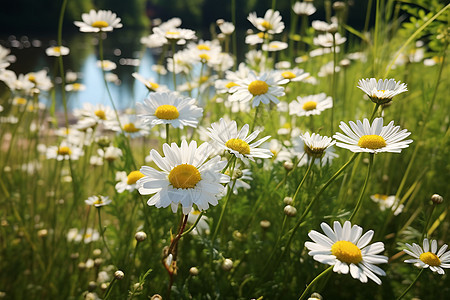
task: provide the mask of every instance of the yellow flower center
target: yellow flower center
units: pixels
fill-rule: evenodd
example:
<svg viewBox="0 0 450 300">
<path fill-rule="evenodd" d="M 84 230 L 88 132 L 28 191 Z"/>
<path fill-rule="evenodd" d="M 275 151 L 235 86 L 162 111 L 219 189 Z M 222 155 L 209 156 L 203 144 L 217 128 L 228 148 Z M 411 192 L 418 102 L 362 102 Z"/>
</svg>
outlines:
<svg viewBox="0 0 450 300">
<path fill-rule="evenodd" d="M 374 197 L 379 200 L 383 200 L 384 201 L 388 199 L 388 196 L 387 195 L 379 194 L 375 194 Z"/>
<path fill-rule="evenodd" d="M 362 261 L 362 257 L 361 250 L 354 244 L 348 241 L 338 241 L 332 245 L 331 250 L 332 255 L 333 255 L 342 262 L 349 263 L 357 264 L 361 262 Z"/>
<path fill-rule="evenodd" d="M 109 25 L 106 21 L 98 20 L 100 21 L 96 21 L 91 24 L 92 27 L 100 28 L 104 28 L 109 26 Z"/>
<path fill-rule="evenodd" d="M 271 48 L 276 49 L 280 48 L 279 47 L 279 45 L 277 44 L 272 44 L 268 46 Z"/>
<path fill-rule="evenodd" d="M 24 105 L 28 102 L 27 101 L 26 99 L 21 97 L 17 97 L 16 99 L 15 97 L 15 104 L 20 105 Z"/>
<path fill-rule="evenodd" d="M 286 72 L 282 72 L 281 76 L 282 74 L 282 78 L 283 77 L 286 79 L 292 79 L 296 77 L 296 76 L 293 72 L 289 71 L 284 71 Z"/>
<path fill-rule="evenodd" d="M 77 91 L 81 89 L 82 85 L 79 83 L 74 83 L 72 86 L 74 91 Z"/>
<path fill-rule="evenodd" d="M 54 48 L 53 46 L 53 51 L 57 53 L 60 53 L 61 52 L 61 48 L 56 46 Z"/>
<path fill-rule="evenodd" d="M 384 90 L 378 90 L 378 92 L 380 92 L 384 93 L 386 91 Z"/>
<path fill-rule="evenodd" d="M 267 34 L 263 32 L 260 32 L 256 35 L 260 38 L 263 39 L 264 38 L 268 38 L 268 34 Z"/>
<path fill-rule="evenodd" d="M 170 182 L 174 188 L 179 188 L 183 189 L 194 188 L 201 179 L 201 174 L 195 166 L 188 164 L 182 164 L 173 168 L 169 174 L 168 178 Z"/>
<path fill-rule="evenodd" d="M 86 233 L 85 235 L 84 233 L 84 238 L 87 239 L 93 236 L 92 235 L 91 233 Z"/>
<path fill-rule="evenodd" d="M 191 215 L 200 215 L 201 212 L 196 210 L 193 211 L 189 213 L 193 214 Z"/>
<path fill-rule="evenodd" d="M 202 60 L 208 61 L 210 58 L 210 56 L 204 53 L 200 54 L 199 53 L 199 58 Z"/>
<path fill-rule="evenodd" d="M 208 45 L 204 44 L 199 44 L 197 47 L 198 50 L 205 50 L 209 51 L 210 49 L 210 47 Z"/>
<path fill-rule="evenodd" d="M 106 120 L 106 115 L 105 111 L 101 110 L 96 110 L 94 113 L 97 117 L 103 120 Z"/>
<path fill-rule="evenodd" d="M 93 201 L 93 205 L 103 204 L 103 202 L 100 196 L 94 203 Z"/>
<path fill-rule="evenodd" d="M 386 146 L 386 142 L 383 137 L 382 137 L 378 135 L 364 135 L 362 136 L 361 136 L 358 142 L 358 146 L 362 148 L 366 148 L 374 150 L 374 149 L 378 149 L 382 148 Z"/>
<path fill-rule="evenodd" d="M 254 96 L 261 95 L 267 93 L 269 87 L 267 83 L 263 81 L 259 80 L 254 80 L 256 81 L 251 82 L 248 87 L 248 91 Z"/>
<path fill-rule="evenodd" d="M 134 184 L 141 178 L 145 176 L 144 174 L 143 174 L 139 171 L 133 171 L 129 173 L 127 177 L 127 184 L 130 185 Z"/>
<path fill-rule="evenodd" d="M 134 123 L 128 123 L 123 126 L 123 129 L 125 132 L 132 133 L 138 132 L 140 129 L 135 127 Z"/>
<path fill-rule="evenodd" d="M 147 82 L 146 85 L 147 88 L 151 91 L 155 91 L 159 88 L 159 84 L 151 82 Z"/>
<path fill-rule="evenodd" d="M 28 80 L 33 83 L 36 83 L 36 79 L 35 75 L 31 74 L 28 76 Z"/>
<path fill-rule="evenodd" d="M 237 86 L 239 85 L 234 82 L 230 82 L 226 84 L 225 87 L 229 89 L 232 87 Z"/>
<path fill-rule="evenodd" d="M 162 105 L 158 107 L 155 112 L 155 116 L 160 119 L 171 120 L 176 119 L 179 117 L 179 113 L 176 107 L 172 105 Z"/>
<path fill-rule="evenodd" d="M 267 30 L 272 29 L 272 24 L 266 20 L 264 20 L 261 24 L 261 26 L 265 28 Z"/>
<path fill-rule="evenodd" d="M 70 155 L 72 152 L 69 147 L 66 146 L 62 146 L 58 148 L 57 153 L 59 155 Z"/>
<path fill-rule="evenodd" d="M 166 35 L 171 36 L 179 35 L 181 33 L 177 31 L 168 31 L 167 30 Z"/>
<path fill-rule="evenodd" d="M 317 105 L 317 102 L 313 101 L 308 101 L 304 103 L 302 108 L 304 109 L 302 110 L 308 111 L 316 109 Z"/>
<path fill-rule="evenodd" d="M 441 265 L 441 261 L 440 260 L 437 256 L 436 254 L 429 252 L 425 252 L 420 255 L 419 259 L 426 264 L 427 264 L 430 266 L 439 266 Z"/>
<path fill-rule="evenodd" d="M 250 154 L 250 148 L 249 144 L 244 141 L 240 139 L 233 139 L 235 138 L 228 140 L 225 144 L 225 146 L 231 149 L 240 153 L 241 154 Z"/>
<path fill-rule="evenodd" d="M 203 83 L 208 82 L 206 81 L 210 78 L 208 76 L 204 75 L 205 76 L 201 76 L 199 81 L 201 82 L 199 83 Z"/>
</svg>

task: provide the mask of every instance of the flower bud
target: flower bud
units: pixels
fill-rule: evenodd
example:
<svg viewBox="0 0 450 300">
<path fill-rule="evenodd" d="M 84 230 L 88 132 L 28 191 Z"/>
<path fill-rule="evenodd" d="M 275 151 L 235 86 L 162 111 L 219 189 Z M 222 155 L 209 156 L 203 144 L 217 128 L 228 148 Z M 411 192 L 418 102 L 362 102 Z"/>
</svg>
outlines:
<svg viewBox="0 0 450 300">
<path fill-rule="evenodd" d="M 114 273 L 114 277 L 118 280 L 120 280 L 124 278 L 124 272 L 120 270 L 118 270 Z"/>
<path fill-rule="evenodd" d="M 135 234 L 135 238 L 138 242 L 142 242 L 143 241 L 147 238 L 147 234 L 145 232 L 141 231 L 140 231 Z"/>
<path fill-rule="evenodd" d="M 431 201 L 435 204 L 441 204 L 443 201 L 444 200 L 443 197 L 438 194 L 435 194 L 431 196 Z"/>
<path fill-rule="evenodd" d="M 103 263 L 103 259 L 101 258 L 96 258 L 94 261 L 94 266 L 98 267 L 99 266 Z"/>
<path fill-rule="evenodd" d="M 88 290 L 89 292 L 93 292 L 97 287 L 97 283 L 94 281 L 90 281 L 88 284 Z"/>
<path fill-rule="evenodd" d="M 320 294 L 315 292 L 315 293 L 312 294 L 310 298 L 307 299 L 309 300 L 322 300 L 323 298 Z"/>
<path fill-rule="evenodd" d="M 222 266 L 221 266 L 224 271 L 229 271 L 231 270 L 233 266 L 233 262 L 232 260 L 227 258 L 228 259 L 226 259 L 222 262 Z"/>
<path fill-rule="evenodd" d="M 101 255 L 102 252 L 101 249 L 97 249 L 99 248 L 93 250 L 93 256 L 97 257 Z"/>
<path fill-rule="evenodd" d="M 190 275 L 192 276 L 196 276 L 200 273 L 199 272 L 198 268 L 194 267 L 191 267 L 189 271 Z"/>
<path fill-rule="evenodd" d="M 294 217 L 297 213 L 297 209 L 294 207 L 290 205 L 286 205 L 284 208 L 284 212 L 287 216 L 292 217 Z"/>
<path fill-rule="evenodd" d="M 290 171 L 292 170 L 294 166 L 292 162 L 288 161 L 286 161 L 283 163 L 283 167 L 284 167 L 286 171 Z"/>
<path fill-rule="evenodd" d="M 265 230 L 269 228 L 271 225 L 270 221 L 266 220 L 261 220 L 260 223 L 261 228 Z"/>
<path fill-rule="evenodd" d="M 283 200 L 284 204 L 289 205 L 290 205 L 294 202 L 293 201 L 292 197 L 285 197 Z"/>
<path fill-rule="evenodd" d="M 70 257 L 73 261 L 74 260 L 78 259 L 79 257 L 79 253 L 77 252 L 73 253 L 70 255 Z"/>
<path fill-rule="evenodd" d="M 47 237 L 48 234 L 48 230 L 46 229 L 42 229 L 37 232 L 38 237 L 43 238 Z"/>
<path fill-rule="evenodd" d="M 333 5 L 333 9 L 336 11 L 340 11 L 344 9 L 345 9 L 345 3 L 341 1 L 336 1 L 338 2 L 334 2 Z"/>
<path fill-rule="evenodd" d="M 154 294 L 151 298 L 150 300 L 162 300 L 163 299 L 162 296 L 161 296 L 158 294 Z"/>
</svg>

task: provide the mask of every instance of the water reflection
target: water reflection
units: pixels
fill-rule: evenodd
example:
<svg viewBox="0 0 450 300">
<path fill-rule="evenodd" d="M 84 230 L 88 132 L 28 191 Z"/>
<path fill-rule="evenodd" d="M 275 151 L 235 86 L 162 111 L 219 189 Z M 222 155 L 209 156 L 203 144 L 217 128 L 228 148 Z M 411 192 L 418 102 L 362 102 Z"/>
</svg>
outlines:
<svg viewBox="0 0 450 300">
<path fill-rule="evenodd" d="M 147 96 L 148 91 L 144 85 L 132 77 L 132 72 L 137 72 L 146 78 L 159 79 L 162 84 L 169 85 L 169 76 L 160 77 L 150 68 L 155 62 L 156 58 L 149 49 L 140 44 L 140 37 L 146 35 L 145 31 L 119 30 L 108 35 L 104 42 L 104 58 L 117 63 L 117 68 L 111 72 L 118 76 L 121 84 L 108 83 L 116 107 L 121 110 L 134 107 L 136 102 L 140 102 Z M 70 109 L 81 107 L 83 102 L 98 103 L 110 105 L 110 101 L 104 84 L 102 70 L 97 66 L 98 56 L 98 40 L 96 35 L 76 33 L 64 37 L 63 45 L 70 48 L 70 54 L 64 57 L 65 70 L 79 73 L 78 82 L 86 86 L 85 91 L 71 92 L 68 97 L 68 105 Z M 10 38 L 12 36 L 0 39 L 0 44 L 12 50 L 12 54 L 18 58 L 9 68 L 17 73 L 25 73 L 47 69 L 51 77 L 58 82 L 57 58 L 45 56 L 45 48 L 56 45 L 56 40 L 46 37 Z M 62 109 L 60 93 L 60 86 L 58 86 L 56 96 L 58 109 Z M 27 41 L 34 41 L 34 43 L 24 45 L 22 40 Z"/>
</svg>

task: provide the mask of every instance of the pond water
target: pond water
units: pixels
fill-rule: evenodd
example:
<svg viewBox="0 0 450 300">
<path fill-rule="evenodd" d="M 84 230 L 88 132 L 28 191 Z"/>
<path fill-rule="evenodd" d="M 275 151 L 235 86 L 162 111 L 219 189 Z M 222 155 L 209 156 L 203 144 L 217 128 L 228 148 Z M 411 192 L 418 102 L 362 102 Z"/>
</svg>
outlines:
<svg viewBox="0 0 450 300">
<path fill-rule="evenodd" d="M 121 29 L 108 34 L 104 41 L 104 58 L 117 64 L 117 68 L 111 72 L 118 76 L 120 84 L 108 83 L 116 106 L 120 109 L 133 108 L 136 102 L 142 101 L 147 95 L 148 91 L 143 84 L 133 78 L 131 74 L 137 72 L 146 78 L 158 79 L 158 75 L 150 68 L 157 61 L 158 55 L 140 43 L 140 38 L 148 34 L 147 32 Z M 63 35 L 63 45 L 70 48 L 70 54 L 63 57 L 66 71 L 78 72 L 79 77 L 78 82 L 86 86 L 85 90 L 70 94 L 68 100 L 69 109 L 80 107 L 84 102 L 99 103 L 111 105 L 105 88 L 101 69 L 97 66 L 98 54 L 98 35 L 76 32 Z M 48 57 L 45 53 L 45 49 L 56 44 L 56 33 L 55 36 L 37 36 L 13 35 L 0 37 L 0 45 L 11 49 L 11 54 L 15 55 L 17 59 L 9 68 L 18 74 L 31 72 L 46 69 L 51 77 L 58 82 L 57 63 L 57 57 Z M 171 86 L 171 74 L 159 78 L 160 83 Z M 60 101 L 60 87 L 58 87 L 56 98 Z M 42 97 L 40 101 L 48 101 L 48 97 Z M 61 103 L 57 103 L 58 110 L 62 107 Z"/>
</svg>

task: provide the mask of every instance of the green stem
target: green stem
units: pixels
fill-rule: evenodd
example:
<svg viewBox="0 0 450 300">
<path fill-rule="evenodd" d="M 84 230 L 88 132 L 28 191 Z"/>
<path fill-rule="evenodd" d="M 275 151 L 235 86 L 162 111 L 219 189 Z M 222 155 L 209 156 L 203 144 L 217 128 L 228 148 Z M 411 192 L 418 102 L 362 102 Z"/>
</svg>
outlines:
<svg viewBox="0 0 450 300">
<path fill-rule="evenodd" d="M 255 110 L 255 113 L 253 122 L 251 127 L 250 132 L 254 132 L 253 131 L 256 125 L 258 115 L 260 108 L 260 106 L 263 104 L 261 104 L 257 106 Z"/>
<path fill-rule="evenodd" d="M 202 211 L 197 218 L 194 224 L 187 230 L 181 234 L 181 238 L 182 237 L 188 234 L 189 233 L 196 227 L 204 213 L 204 211 Z"/>
<path fill-rule="evenodd" d="M 423 272 L 424 271 L 423 267 L 417 276 L 413 281 L 405 290 L 396 300 L 399 300 L 403 298 L 408 292 L 416 282 L 419 278 Z"/>
<path fill-rule="evenodd" d="M 65 120 L 65 124 L 66 128 L 69 128 L 68 115 L 66 96 L 65 85 L 65 77 L 63 61 L 63 56 L 59 54 L 58 59 L 59 66 L 61 81 L 61 86 L 62 84 L 61 93 L 64 111 Z M 58 26 L 58 34 L 57 38 L 58 46 L 61 47 L 62 45 L 62 31 L 64 16 L 65 11 L 67 3 L 67 0 L 64 0 L 61 9 L 59 17 Z"/>
<path fill-rule="evenodd" d="M 373 121 L 379 108 L 380 104 L 376 103 L 373 111 L 369 120 L 371 122 Z"/>
<path fill-rule="evenodd" d="M 313 286 L 322 278 L 330 272 L 333 268 L 333 266 L 331 266 L 329 267 L 317 276 L 315 278 L 307 287 L 302 294 L 299 299 L 300 300 L 305 299 L 310 293 Z"/>
<path fill-rule="evenodd" d="M 333 36 L 333 67 L 332 88 L 332 92 L 333 104 L 331 108 L 331 118 L 330 135 L 331 137 L 334 133 L 334 108 L 336 104 L 337 98 L 336 100 L 337 95 L 336 86 L 337 78 L 337 74 L 336 70 L 337 66 L 337 61 L 336 42 L 336 38 L 334 33 Z"/>
<path fill-rule="evenodd" d="M 372 168 L 373 167 L 374 153 L 370 153 L 369 159 L 369 163 L 367 172 L 366 176 L 358 201 L 354 210 L 352 214 L 349 219 L 350 223 L 351 222 L 358 211 L 361 205 L 364 194 L 367 186 Z"/>
<path fill-rule="evenodd" d="M 108 287 L 105 293 L 105 298 L 104 296 L 103 300 L 107 300 L 109 296 L 116 281 L 116 280 L 115 276 L 113 279 L 108 286 Z"/>
<path fill-rule="evenodd" d="M 423 124 L 420 129 L 417 140 L 420 141 L 425 131 L 426 126 L 431 115 L 434 104 L 436 98 L 444 67 L 445 64 L 446 52 L 448 46 L 448 42 L 444 45 L 443 54 L 443 59 L 439 71 L 434 92 L 427 112 L 423 120 Z M 396 198 L 400 198 L 400 195 L 403 189 L 410 171 L 412 167 L 414 161 L 416 157 L 421 144 L 420 143 L 416 143 L 414 150 L 403 177 L 396 194 Z M 450 5 L 450 4 L 446 6 L 448 7 Z"/>
<path fill-rule="evenodd" d="M 432 208 L 430 214 L 429 214 L 425 225 L 422 233 L 420 241 L 424 241 L 423 240 L 427 232 L 431 218 L 435 209 L 436 205 L 437 204 L 433 203 Z"/>
<path fill-rule="evenodd" d="M 284 256 L 288 250 L 291 242 L 292 242 L 293 237 L 303 221 L 306 216 L 309 212 L 313 205 L 319 198 L 320 196 L 331 183 L 346 169 L 346 167 L 352 163 L 358 155 L 360 153 L 354 153 L 348 161 L 329 179 L 322 187 L 313 199 L 306 208 L 291 231 L 291 235 L 290 235 L 287 243 L 282 254 L 279 258 L 280 261 Z"/>
<path fill-rule="evenodd" d="M 233 50 L 233 54 L 235 61 L 233 68 L 233 71 L 236 71 L 237 67 L 237 32 L 236 34 L 237 28 L 235 28 L 235 29 L 232 34 L 232 39 L 233 47 L 232 45 Z M 232 0 L 231 3 L 231 13 L 232 23 L 236 26 L 236 0 Z"/>
<path fill-rule="evenodd" d="M 295 191 L 294 195 L 292 199 L 292 202 L 295 203 L 295 201 L 297 198 L 299 192 L 308 175 L 309 174 L 313 164 L 314 164 L 315 158 L 311 158 L 311 160 L 306 172 L 297 188 L 296 193 Z"/>
<path fill-rule="evenodd" d="M 172 72 L 174 88 L 174 90 L 175 92 L 177 88 L 176 81 L 176 75 L 175 70 L 176 64 L 175 59 L 176 45 L 175 41 L 172 41 L 172 64 L 173 68 Z"/>
<path fill-rule="evenodd" d="M 99 228 L 101 237 L 105 247 L 109 253 L 111 257 L 111 259 L 114 263 L 114 259 L 112 253 L 107 244 L 104 235 L 104 231 L 105 231 L 102 226 L 101 217 L 101 207 L 97 207 L 98 216 L 99 224 Z"/>
<path fill-rule="evenodd" d="M 169 130 L 170 124 L 166 124 L 166 142 L 169 146 L 170 145 L 169 140 Z"/>
<path fill-rule="evenodd" d="M 223 206 L 219 219 L 212 237 L 212 241 L 214 241 L 218 233 L 222 220 L 226 210 L 227 205 L 231 196 L 233 192 L 234 187 L 236 183 L 236 179 L 233 179 L 232 185 L 228 192 L 227 197 Z"/>
</svg>

